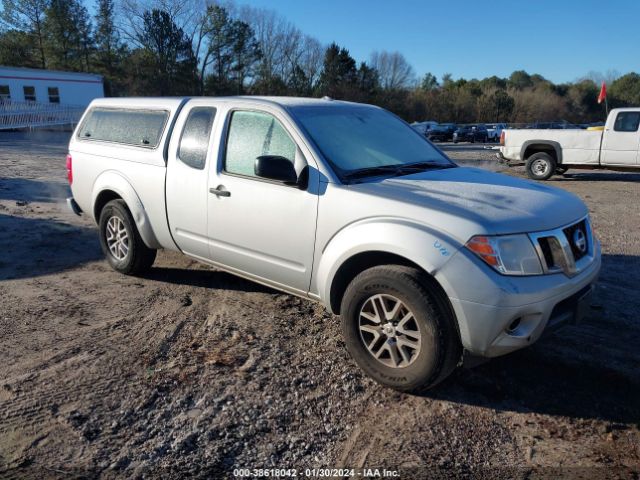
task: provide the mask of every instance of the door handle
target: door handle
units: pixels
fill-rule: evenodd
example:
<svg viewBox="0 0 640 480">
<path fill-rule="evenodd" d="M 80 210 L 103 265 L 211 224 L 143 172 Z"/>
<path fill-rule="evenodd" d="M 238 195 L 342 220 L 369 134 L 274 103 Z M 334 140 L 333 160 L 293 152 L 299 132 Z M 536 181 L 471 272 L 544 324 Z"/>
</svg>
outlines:
<svg viewBox="0 0 640 480">
<path fill-rule="evenodd" d="M 231 192 L 225 189 L 224 185 L 219 185 L 218 187 L 209 189 L 209 192 L 219 197 L 229 197 L 231 196 Z"/>
</svg>

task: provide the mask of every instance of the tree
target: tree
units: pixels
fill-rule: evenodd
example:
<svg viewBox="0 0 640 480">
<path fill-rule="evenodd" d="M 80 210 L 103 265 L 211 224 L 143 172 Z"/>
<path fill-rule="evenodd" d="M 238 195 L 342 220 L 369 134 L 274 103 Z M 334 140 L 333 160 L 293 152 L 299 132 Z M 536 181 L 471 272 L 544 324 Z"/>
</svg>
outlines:
<svg viewBox="0 0 640 480">
<path fill-rule="evenodd" d="M 244 94 L 244 84 L 247 77 L 253 70 L 256 63 L 261 58 L 261 53 L 257 42 L 254 37 L 253 31 L 247 23 L 239 20 L 234 20 L 230 26 L 232 62 L 232 69 L 235 80 L 237 94 Z"/>
<path fill-rule="evenodd" d="M 319 93 L 322 95 L 327 95 L 333 98 L 347 98 L 352 91 L 357 81 L 356 62 L 350 55 L 347 49 L 341 48 L 333 42 L 325 51 L 323 67 L 319 81 Z"/>
<path fill-rule="evenodd" d="M 567 120 L 577 123 L 597 121 L 602 119 L 605 114 L 603 106 L 597 104 L 597 98 L 600 86 L 589 80 L 583 80 L 576 83 L 563 86 L 565 91 L 564 97 L 567 104 L 568 114 Z"/>
<path fill-rule="evenodd" d="M 90 70 L 91 59 L 94 49 L 92 33 L 92 23 L 87 10 L 78 0 L 50 0 L 46 13 L 44 22 L 45 36 L 45 50 L 48 60 L 48 67 L 77 71 L 86 71 Z"/>
<path fill-rule="evenodd" d="M 436 89 L 439 85 L 437 79 L 434 75 L 430 73 L 426 73 L 423 78 L 420 84 L 420 88 L 425 91 L 431 91 Z"/>
<path fill-rule="evenodd" d="M 4 28 L 11 29 L 27 34 L 27 37 L 23 36 L 23 39 L 33 43 L 38 53 L 39 65 L 42 69 L 47 67 L 47 60 L 45 50 L 45 29 L 44 25 L 46 12 L 49 6 L 48 0 L 2 0 L 2 12 L 0 12 L 0 23 Z"/>
<path fill-rule="evenodd" d="M 233 26 L 232 21 L 226 9 L 216 5 L 212 5 L 208 7 L 207 23 L 207 36 L 208 43 L 204 59 L 201 63 L 201 71 L 200 76 L 201 90 L 205 91 L 204 84 L 207 69 L 211 64 L 213 72 L 212 78 L 209 81 L 207 90 L 217 93 L 225 93 L 227 86 L 230 73 L 233 56 Z"/>
<path fill-rule="evenodd" d="M 522 70 L 518 71 L 514 71 L 511 75 L 508 80 L 508 86 L 517 90 L 521 90 L 525 88 L 533 86 L 533 82 L 530 75 L 526 72 Z"/>
<path fill-rule="evenodd" d="M 382 88 L 387 90 L 391 90 L 410 87 L 415 79 L 415 74 L 413 68 L 401 53 L 397 52 L 376 51 L 372 53 L 370 63 L 373 68 L 377 70 Z"/>
<path fill-rule="evenodd" d="M 192 93 L 195 81 L 196 60 L 194 56 L 191 43 L 182 29 L 177 26 L 166 11 L 154 9 L 143 14 L 143 30 L 138 40 L 148 54 L 146 61 L 150 63 L 154 73 L 154 93 L 159 95 L 180 94 L 187 94 Z"/>
<path fill-rule="evenodd" d="M 493 87 L 495 88 L 487 88 L 477 100 L 477 108 L 476 121 L 485 122 L 507 122 L 510 117 L 514 107 L 514 101 L 505 90 Z"/>
<path fill-rule="evenodd" d="M 26 67 L 41 67 L 39 53 L 33 42 L 33 37 L 27 33 L 19 30 L 12 29 L 0 34 L 0 65 L 6 65 Z"/>
<path fill-rule="evenodd" d="M 612 82 L 608 90 L 611 100 L 610 105 L 614 107 L 631 106 L 640 106 L 640 75 L 637 73 L 629 73 Z"/>
<path fill-rule="evenodd" d="M 115 24 L 114 0 L 98 0 L 97 9 L 95 17 L 95 63 L 97 71 L 103 74 L 105 78 L 105 90 L 107 95 L 117 95 L 122 93 L 123 78 L 125 74 L 122 68 L 122 63 L 127 53 L 126 47 L 123 43 L 120 38 L 119 32 Z"/>
</svg>

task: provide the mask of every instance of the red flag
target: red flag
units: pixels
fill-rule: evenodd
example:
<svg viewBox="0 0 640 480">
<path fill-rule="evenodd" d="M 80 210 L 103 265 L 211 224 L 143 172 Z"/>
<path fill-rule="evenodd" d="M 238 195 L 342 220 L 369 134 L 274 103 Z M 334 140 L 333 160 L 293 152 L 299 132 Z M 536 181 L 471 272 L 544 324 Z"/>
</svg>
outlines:
<svg viewBox="0 0 640 480">
<path fill-rule="evenodd" d="M 597 100 L 598 104 L 601 104 L 606 98 L 607 94 L 606 90 L 606 86 L 605 82 L 602 82 L 601 89 Z"/>
</svg>

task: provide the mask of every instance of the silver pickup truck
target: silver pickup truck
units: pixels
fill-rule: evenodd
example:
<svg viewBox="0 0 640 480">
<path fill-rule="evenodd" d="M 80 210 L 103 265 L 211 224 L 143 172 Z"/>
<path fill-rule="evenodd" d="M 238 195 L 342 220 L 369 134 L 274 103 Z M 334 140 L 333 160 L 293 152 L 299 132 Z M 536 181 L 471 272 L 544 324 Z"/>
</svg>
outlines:
<svg viewBox="0 0 640 480">
<path fill-rule="evenodd" d="M 572 129 L 560 130 L 538 129 L 510 129 L 502 131 L 499 157 L 508 161 L 525 162 L 526 170 L 530 178 L 537 180 L 547 180 L 555 174 L 564 174 L 569 168 L 583 169 L 640 170 L 640 156 L 639 152 L 640 142 L 640 108 L 623 108 L 610 111 L 604 128 L 590 130 Z"/>
<path fill-rule="evenodd" d="M 400 390 L 415 391 L 435 385 L 459 365 L 464 352 L 483 357 L 498 356 L 534 343 L 546 329 L 580 320 L 600 267 L 600 246 L 592 232 L 587 208 L 577 197 L 565 191 L 474 168 L 459 167 L 409 125 L 381 108 L 327 99 L 239 97 L 178 99 L 160 98 L 99 99 L 91 103 L 70 140 L 67 170 L 73 196 L 68 203 L 76 213 L 85 212 L 98 222 L 101 245 L 111 267 L 124 274 L 140 274 L 152 266 L 158 249 L 172 250 L 265 285 L 323 303 L 332 312 L 341 316 L 346 347 L 360 367 L 378 382 Z"/>
</svg>

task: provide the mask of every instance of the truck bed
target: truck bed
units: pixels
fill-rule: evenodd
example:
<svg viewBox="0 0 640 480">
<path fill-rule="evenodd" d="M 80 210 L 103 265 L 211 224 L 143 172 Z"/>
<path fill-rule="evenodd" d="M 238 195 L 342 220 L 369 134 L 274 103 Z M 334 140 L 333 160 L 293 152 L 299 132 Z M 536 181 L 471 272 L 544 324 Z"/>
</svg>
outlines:
<svg viewBox="0 0 640 480">
<path fill-rule="evenodd" d="M 510 129 L 505 131 L 505 146 L 501 147 L 502 154 L 506 159 L 522 161 L 525 157 L 526 149 L 537 142 L 555 142 L 562 150 L 562 164 L 599 164 L 601 139 L 603 132 L 583 130 L 521 129 Z"/>
</svg>

